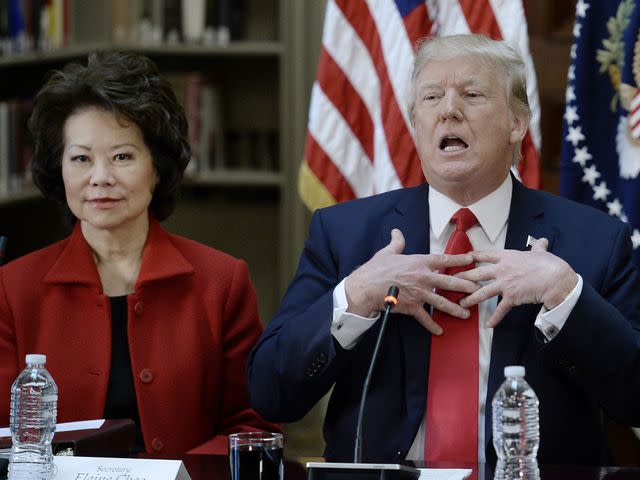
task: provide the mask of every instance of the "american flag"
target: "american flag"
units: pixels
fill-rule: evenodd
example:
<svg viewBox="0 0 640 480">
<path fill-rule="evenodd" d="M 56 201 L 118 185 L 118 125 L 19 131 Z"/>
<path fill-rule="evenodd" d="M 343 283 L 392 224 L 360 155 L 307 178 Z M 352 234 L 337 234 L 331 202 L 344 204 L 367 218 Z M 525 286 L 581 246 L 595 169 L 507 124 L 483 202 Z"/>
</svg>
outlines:
<svg viewBox="0 0 640 480">
<path fill-rule="evenodd" d="M 568 75 L 560 180 L 560 193 L 569 198 L 588 204 L 622 220 L 629 225 L 635 263 L 640 266 L 640 138 L 639 133 L 640 105 L 640 4 L 635 0 L 578 0 L 573 32 L 574 42 L 571 51 L 572 62 Z"/>
<path fill-rule="evenodd" d="M 299 189 L 302 199 L 311 210 L 350 199 L 363 197 L 403 187 L 414 186 L 424 181 L 409 119 L 409 87 L 416 42 L 427 35 L 446 35 L 475 32 L 510 41 L 519 49 L 526 62 L 529 101 L 532 109 L 532 122 L 522 148 L 523 158 L 517 170 L 526 185 L 540 187 L 539 159 L 540 137 L 539 125 L 540 111 L 535 73 L 529 50 L 526 20 L 522 0 L 328 0 L 317 75 L 312 90 L 304 159 L 299 172 Z"/>
</svg>

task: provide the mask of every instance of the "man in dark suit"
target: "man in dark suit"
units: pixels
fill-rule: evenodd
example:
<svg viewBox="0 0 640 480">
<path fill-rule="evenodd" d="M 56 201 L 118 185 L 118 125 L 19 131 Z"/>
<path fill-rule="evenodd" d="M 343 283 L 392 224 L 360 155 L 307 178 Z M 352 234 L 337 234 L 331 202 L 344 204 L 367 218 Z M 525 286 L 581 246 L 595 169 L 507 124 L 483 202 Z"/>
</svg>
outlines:
<svg viewBox="0 0 640 480">
<path fill-rule="evenodd" d="M 631 258 L 630 232 L 624 224 L 600 212 L 544 192 L 529 190 L 509 173 L 529 124 L 524 65 L 518 53 L 510 45 L 473 34 L 431 39 L 420 46 L 414 67 L 410 113 L 422 167 L 429 185 L 398 190 L 316 211 L 298 269 L 278 312 L 262 336 L 249 360 L 249 386 L 252 406 L 267 419 L 284 423 L 298 420 L 333 387 L 324 427 L 328 459 L 351 460 L 360 394 L 378 332 L 385 294 L 391 284 L 400 287 L 399 302 L 386 330 L 364 417 L 364 459 L 372 461 L 424 460 L 493 461 L 491 400 L 503 379 L 503 367 L 514 364 L 525 365 L 527 378 L 540 400 L 540 448 L 537 459 L 544 463 L 600 464 L 608 460 L 600 411 L 619 422 L 640 425 L 640 278 Z M 463 217 L 472 220 L 462 228 Z"/>
</svg>

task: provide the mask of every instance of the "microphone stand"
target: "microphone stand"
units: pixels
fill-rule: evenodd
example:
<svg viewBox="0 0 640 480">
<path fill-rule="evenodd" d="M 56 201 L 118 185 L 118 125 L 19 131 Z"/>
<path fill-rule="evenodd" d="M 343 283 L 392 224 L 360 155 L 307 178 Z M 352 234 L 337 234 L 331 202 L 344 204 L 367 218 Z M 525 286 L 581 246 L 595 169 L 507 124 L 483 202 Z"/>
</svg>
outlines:
<svg viewBox="0 0 640 480">
<path fill-rule="evenodd" d="M 398 286 L 391 286 L 385 299 L 385 308 L 381 323 L 380 329 L 371 359 L 369 369 L 364 382 L 359 409 L 357 422 L 354 455 L 354 463 L 362 463 L 362 429 L 363 417 L 366 400 L 369 390 L 371 378 L 376 365 L 380 347 L 388 321 L 389 315 L 391 311 L 398 302 L 397 298 L 399 291 Z"/>
<path fill-rule="evenodd" d="M 398 287 L 392 285 L 385 299 L 385 308 L 381 322 L 381 326 L 371 359 L 369 369 L 364 382 L 358 414 L 354 454 L 354 463 L 311 462 L 307 462 L 308 480 L 418 480 L 421 470 L 404 465 L 392 464 L 362 463 L 362 432 L 363 414 L 370 383 L 390 313 L 393 308 L 397 303 Z"/>
</svg>

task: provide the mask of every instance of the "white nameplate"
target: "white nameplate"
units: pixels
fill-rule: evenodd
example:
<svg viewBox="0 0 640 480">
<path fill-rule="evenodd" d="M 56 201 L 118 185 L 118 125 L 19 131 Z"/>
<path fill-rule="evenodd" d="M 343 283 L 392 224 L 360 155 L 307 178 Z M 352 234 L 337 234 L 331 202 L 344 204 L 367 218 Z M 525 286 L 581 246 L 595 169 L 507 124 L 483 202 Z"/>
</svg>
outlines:
<svg viewBox="0 0 640 480">
<path fill-rule="evenodd" d="M 99 420 L 95 420 L 81 421 L 58 423 L 57 422 L 55 432 L 75 431 L 80 430 L 99 429 L 105 422 L 104 418 Z M 0 437 L 10 437 L 11 435 L 10 430 L 7 426 L 6 428 L 0 428 Z"/>
<path fill-rule="evenodd" d="M 64 456 L 54 456 L 54 462 L 57 470 L 53 480 L 181 480 L 191 480 L 181 460 L 138 459 L 118 458 L 86 457 Z"/>
</svg>

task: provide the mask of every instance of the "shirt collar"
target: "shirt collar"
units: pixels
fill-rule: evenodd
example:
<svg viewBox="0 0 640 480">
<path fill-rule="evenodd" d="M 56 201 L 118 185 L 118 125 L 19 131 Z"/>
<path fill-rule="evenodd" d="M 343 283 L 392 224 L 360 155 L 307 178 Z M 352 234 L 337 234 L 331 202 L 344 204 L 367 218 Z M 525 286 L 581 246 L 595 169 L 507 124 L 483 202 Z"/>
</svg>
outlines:
<svg viewBox="0 0 640 480">
<path fill-rule="evenodd" d="M 507 222 L 510 208 L 513 186 L 511 175 L 507 175 L 503 183 L 493 192 L 467 207 L 473 212 L 490 241 L 494 243 L 501 230 Z M 463 207 L 430 186 L 428 196 L 430 229 L 434 236 L 439 239 L 449 223 L 453 214 Z"/>
</svg>

